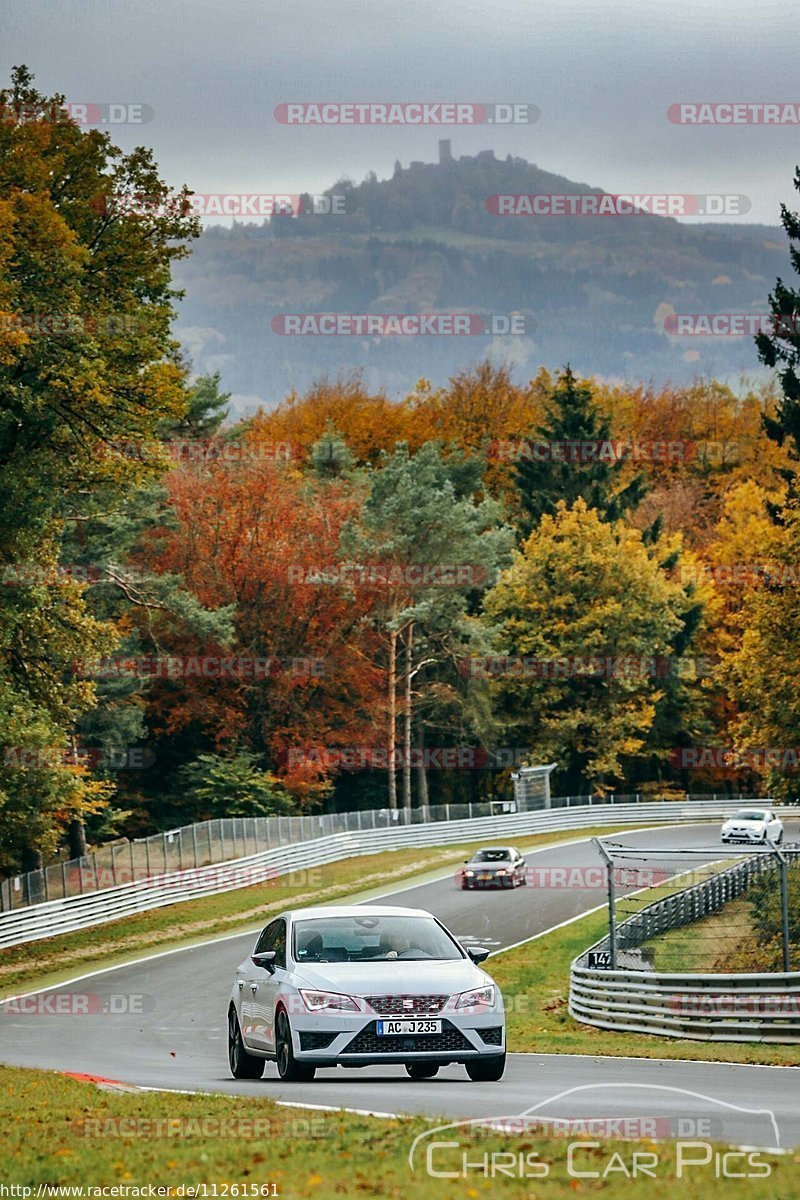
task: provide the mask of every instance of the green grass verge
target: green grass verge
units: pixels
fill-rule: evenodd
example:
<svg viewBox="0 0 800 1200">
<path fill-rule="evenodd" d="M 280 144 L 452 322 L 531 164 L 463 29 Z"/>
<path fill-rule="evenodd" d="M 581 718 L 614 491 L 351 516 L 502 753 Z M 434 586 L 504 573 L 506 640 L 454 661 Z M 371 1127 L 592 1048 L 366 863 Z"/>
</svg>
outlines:
<svg viewBox="0 0 800 1200">
<path fill-rule="evenodd" d="M 374 890 L 389 890 L 393 884 L 451 866 L 454 871 L 473 850 L 486 843 L 474 841 L 458 846 L 399 850 L 349 859 L 276 878 L 266 883 L 156 909 L 87 929 L 5 949 L 0 954 L 0 998 L 23 988 L 49 985 L 81 973 L 130 961 L 149 951 L 171 949 L 199 942 L 215 936 L 259 928 L 272 915 L 292 906 L 332 902 Z M 608 827 L 547 833 L 517 840 L 522 849 L 613 832 Z M 619 826 L 618 831 L 642 826 Z"/>
<path fill-rule="evenodd" d="M 607 1142 L 575 1154 L 573 1170 L 600 1172 L 600 1179 L 579 1179 L 569 1173 L 566 1140 L 541 1137 L 461 1134 L 459 1149 L 437 1152 L 431 1163 L 436 1171 L 460 1171 L 463 1150 L 474 1165 L 465 1176 L 434 1178 L 426 1172 L 424 1152 L 413 1172 L 407 1159 L 414 1138 L 439 1124 L 422 1118 L 384 1119 L 281 1107 L 258 1095 L 257 1083 L 248 1097 L 107 1092 L 87 1083 L 44 1072 L 0 1067 L 0 1118 L 3 1124 L 3 1184 L 36 1189 L 41 1184 L 75 1186 L 107 1188 L 161 1186 L 173 1196 L 186 1196 L 185 1186 L 206 1184 L 210 1196 L 251 1196 L 270 1184 L 281 1200 L 358 1196 L 421 1200 L 540 1197 L 549 1200 L 585 1194 L 667 1200 L 677 1196 L 707 1196 L 716 1184 L 714 1160 L 678 1180 L 675 1143 Z M 724 1179 L 725 1196 L 733 1200 L 796 1200 L 800 1186 L 799 1156 L 760 1154 L 756 1160 L 769 1166 L 769 1177 Z M 656 1155 L 649 1163 L 656 1176 L 627 1179 L 634 1153 Z M 520 1155 L 526 1171 L 525 1156 L 537 1154 L 530 1164 L 545 1164 L 549 1170 L 545 1178 L 519 1178 Z M 402 1085 L 381 1088 L 380 1105 L 402 1104 Z M 490 1175 L 492 1161 L 517 1175 Z M 485 1159 L 494 1152 L 505 1153 L 505 1160 Z M 739 1158 L 731 1168 L 742 1171 Z"/>
<path fill-rule="evenodd" d="M 669 972 L 686 970 L 697 973 L 737 970 L 725 965 L 725 960 L 730 957 L 741 947 L 755 940 L 757 936 L 750 914 L 749 902 L 744 897 L 728 902 L 719 912 L 685 927 L 669 931 L 645 943 L 644 948 L 651 950 L 654 969 Z"/>
<path fill-rule="evenodd" d="M 576 1021 L 568 1013 L 569 972 L 571 961 L 606 933 L 607 920 L 605 912 L 592 914 L 515 949 L 491 956 L 489 971 L 502 990 L 507 1006 L 507 1039 L 510 1051 L 738 1062 L 753 1064 L 800 1065 L 800 1046 L 775 1046 L 749 1042 L 721 1044 L 599 1029 Z"/>
</svg>

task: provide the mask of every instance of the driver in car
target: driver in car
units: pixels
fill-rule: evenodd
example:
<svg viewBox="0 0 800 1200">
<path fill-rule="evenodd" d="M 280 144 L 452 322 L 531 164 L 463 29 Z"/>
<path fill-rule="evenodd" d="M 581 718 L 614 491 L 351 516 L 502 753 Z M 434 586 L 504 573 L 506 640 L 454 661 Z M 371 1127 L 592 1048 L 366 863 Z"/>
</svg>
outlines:
<svg viewBox="0 0 800 1200">
<path fill-rule="evenodd" d="M 394 933 L 396 934 L 383 935 L 380 942 L 379 951 L 380 956 L 389 960 L 395 960 L 402 954 L 411 948 L 410 940 L 405 935 Z"/>
</svg>

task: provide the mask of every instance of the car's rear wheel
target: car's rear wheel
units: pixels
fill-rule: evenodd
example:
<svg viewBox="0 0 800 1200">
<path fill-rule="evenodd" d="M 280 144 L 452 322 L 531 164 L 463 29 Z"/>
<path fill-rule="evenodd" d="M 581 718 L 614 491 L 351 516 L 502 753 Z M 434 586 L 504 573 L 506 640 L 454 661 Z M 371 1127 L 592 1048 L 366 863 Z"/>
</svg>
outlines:
<svg viewBox="0 0 800 1200">
<path fill-rule="evenodd" d="M 439 1064 L 433 1063 L 414 1062 L 405 1064 L 405 1069 L 412 1080 L 422 1080 L 432 1078 L 439 1072 Z"/>
<path fill-rule="evenodd" d="M 245 1050 L 238 1019 L 235 1009 L 231 1005 L 228 1021 L 228 1051 L 229 1065 L 232 1076 L 237 1079 L 258 1079 L 262 1077 L 265 1065 L 265 1060 L 250 1054 Z"/>
<path fill-rule="evenodd" d="M 506 1053 L 499 1055 L 470 1061 L 465 1064 L 468 1076 L 473 1082 L 492 1082 L 499 1081 L 504 1073 L 506 1062 Z"/>
<path fill-rule="evenodd" d="M 315 1067 L 299 1063 L 295 1058 L 292 1043 L 291 1030 L 287 1014 L 282 1010 L 277 1014 L 276 1027 L 276 1057 L 278 1072 L 281 1079 L 288 1082 L 305 1082 L 313 1080 L 315 1076 Z"/>
</svg>

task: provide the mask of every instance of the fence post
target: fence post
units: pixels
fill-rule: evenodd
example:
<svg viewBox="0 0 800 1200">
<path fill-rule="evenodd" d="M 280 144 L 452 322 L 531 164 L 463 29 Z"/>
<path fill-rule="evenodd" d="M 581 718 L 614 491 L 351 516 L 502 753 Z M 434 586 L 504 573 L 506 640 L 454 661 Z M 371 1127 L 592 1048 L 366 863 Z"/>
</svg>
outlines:
<svg viewBox="0 0 800 1200">
<path fill-rule="evenodd" d="M 113 883 L 115 885 L 117 884 L 116 865 L 116 847 L 113 843 L 111 846 L 111 867 Z"/>
<path fill-rule="evenodd" d="M 613 860 L 599 838 L 595 837 L 592 840 L 598 849 L 604 860 L 606 866 L 607 876 L 608 912 L 609 938 L 609 946 L 612 970 L 617 969 L 617 925 L 616 918 L 613 867 Z"/>
<path fill-rule="evenodd" d="M 789 913 L 788 863 L 786 857 L 775 845 L 774 850 L 779 861 L 780 877 L 782 936 L 783 962 L 783 971 L 787 973 L 791 970 L 790 960 Z"/>
<path fill-rule="evenodd" d="M 198 849 L 197 840 L 196 823 L 191 825 L 192 831 L 193 855 L 195 870 L 198 866 Z"/>
</svg>

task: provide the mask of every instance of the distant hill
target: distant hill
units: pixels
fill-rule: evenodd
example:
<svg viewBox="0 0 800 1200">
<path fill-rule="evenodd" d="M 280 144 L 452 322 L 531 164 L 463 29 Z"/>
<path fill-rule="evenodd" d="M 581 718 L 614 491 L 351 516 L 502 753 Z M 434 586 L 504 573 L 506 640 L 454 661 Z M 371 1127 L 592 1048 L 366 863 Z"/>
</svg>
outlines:
<svg viewBox="0 0 800 1200">
<path fill-rule="evenodd" d="M 787 241 L 781 228 L 730 223 L 687 225 L 671 218 L 640 213 L 627 216 L 498 216 L 487 210 L 487 198 L 498 195 L 613 193 L 613 180 L 606 189 L 557 177 L 519 158 L 496 159 L 491 151 L 452 160 L 445 142 L 437 164 L 397 165 L 391 179 L 336 183 L 327 195 L 345 197 L 346 215 L 287 217 L 206 230 L 190 258 L 176 266 L 176 281 L 187 290 L 176 329 L 199 370 L 220 369 L 226 389 L 271 405 L 293 388 L 302 390 L 322 374 L 361 369 L 366 383 L 394 395 L 411 389 L 421 375 L 439 384 L 456 371 L 487 356 L 513 364 L 519 379 L 568 361 L 581 372 L 660 383 L 682 381 L 701 373 L 725 377 L 759 370 L 751 338 L 667 336 L 662 323 L 667 313 L 762 313 L 777 275 L 789 275 Z M 524 336 L 283 336 L 272 329 L 273 318 L 286 313 L 393 314 L 431 312 L 525 315 Z"/>
</svg>

